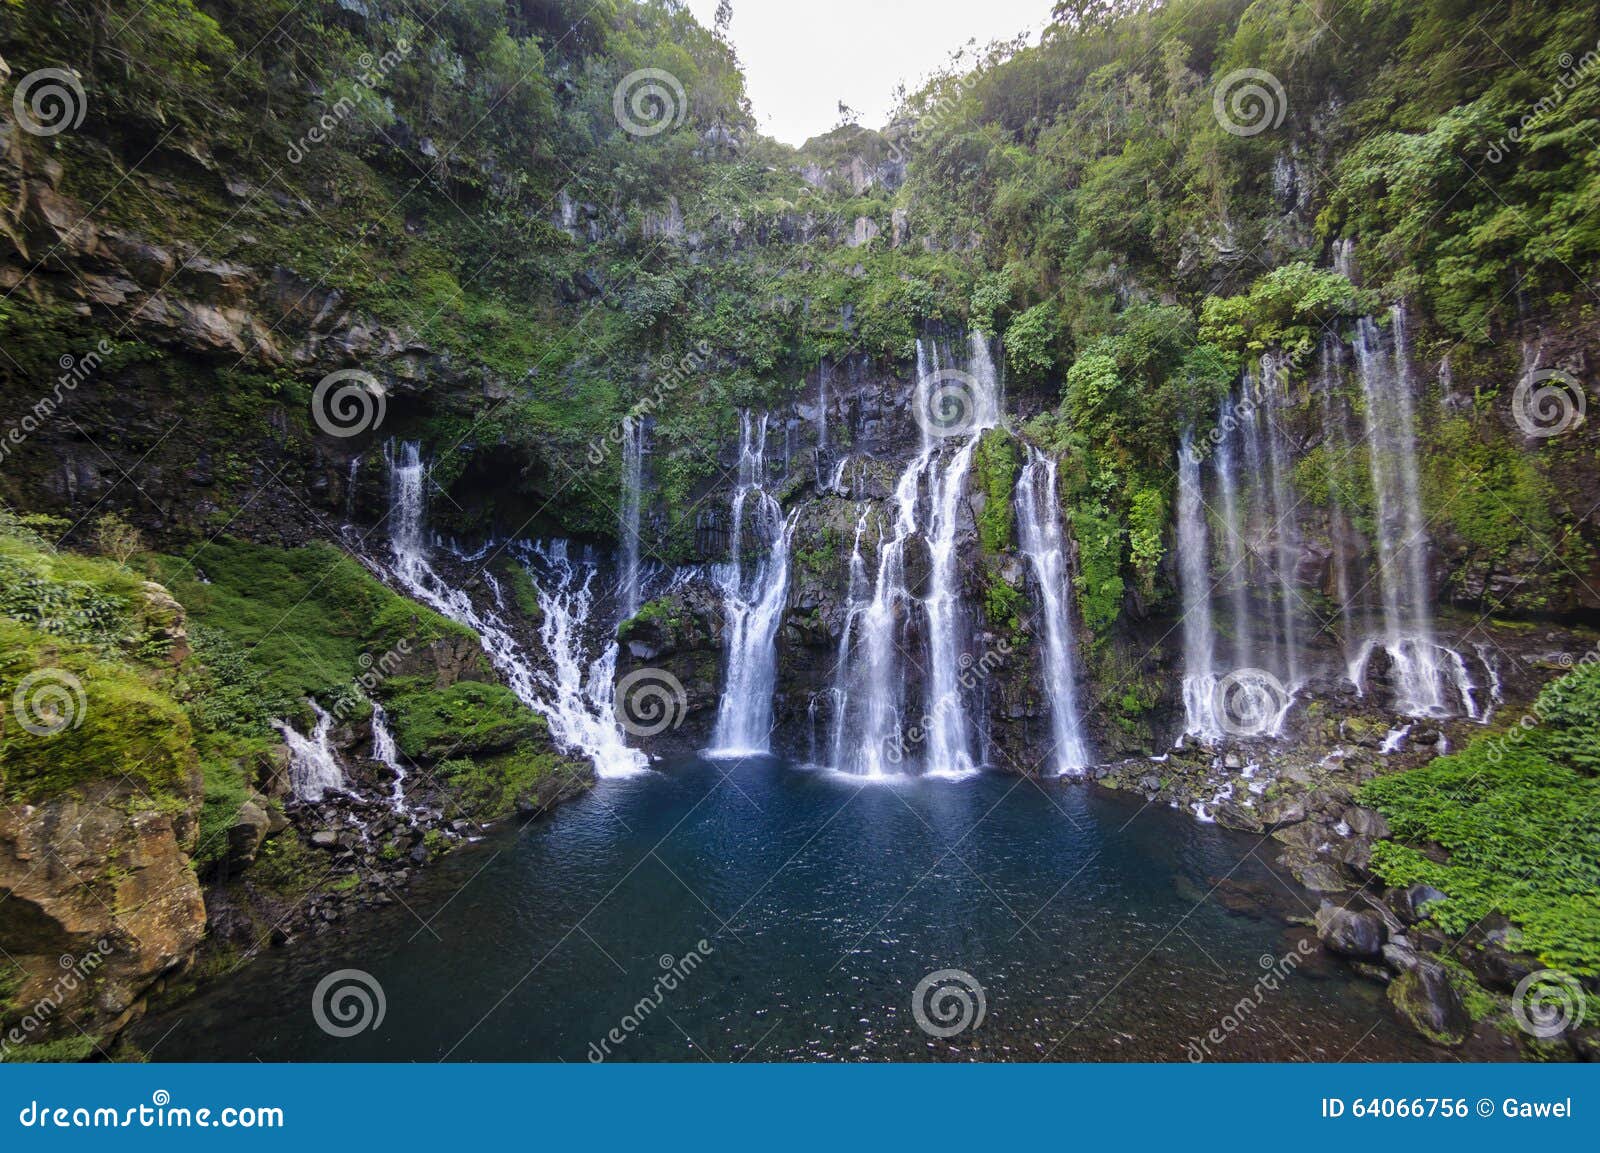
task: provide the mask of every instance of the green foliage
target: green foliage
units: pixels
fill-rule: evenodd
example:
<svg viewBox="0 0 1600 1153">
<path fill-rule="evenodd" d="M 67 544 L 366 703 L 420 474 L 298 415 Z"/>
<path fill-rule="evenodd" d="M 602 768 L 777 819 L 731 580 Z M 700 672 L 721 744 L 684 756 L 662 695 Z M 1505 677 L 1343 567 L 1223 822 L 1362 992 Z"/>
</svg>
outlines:
<svg viewBox="0 0 1600 1153">
<path fill-rule="evenodd" d="M 1018 456 L 1015 440 L 1003 429 L 992 429 L 985 432 L 974 452 L 973 466 L 977 490 L 984 495 L 983 507 L 978 517 L 980 545 L 986 555 L 994 555 L 1008 549 L 1012 544 L 1014 524 L 1013 496 L 1018 470 Z"/>
<path fill-rule="evenodd" d="M 1008 367 L 1024 381 L 1045 381 L 1055 369 L 1065 342 L 1065 326 L 1059 309 L 1053 301 L 1043 301 L 1029 308 L 1014 319 L 1007 329 L 1004 337 Z"/>
<path fill-rule="evenodd" d="M 1549 965 L 1582 974 L 1600 974 L 1600 920 L 1594 916 L 1594 893 L 1600 889 L 1600 779 L 1593 772 L 1600 755 L 1600 666 L 1589 665 L 1547 689 L 1538 703 L 1539 726 L 1505 735 L 1478 738 L 1460 753 L 1442 757 L 1419 769 L 1382 778 L 1364 787 L 1363 801 L 1377 806 L 1389 820 L 1396 840 L 1375 846 L 1373 866 L 1388 884 L 1429 883 L 1447 894 L 1449 899 L 1430 908 L 1432 919 L 1447 932 L 1461 934 L 1491 913 L 1502 913 L 1522 929 L 1523 945 Z M 1441 862 L 1421 847 L 1437 845 L 1447 857 Z"/>
<path fill-rule="evenodd" d="M 1027 606 L 1027 601 L 1021 590 L 1008 583 L 997 574 L 990 572 L 987 576 L 983 591 L 983 600 L 986 616 L 992 626 L 1006 630 L 1014 637 L 1021 636 L 1021 617 Z"/>
<path fill-rule="evenodd" d="M 1121 611 L 1125 589 L 1122 569 L 1125 552 L 1125 529 L 1119 518 L 1101 501 L 1091 499 L 1074 504 L 1070 514 L 1073 533 L 1079 547 L 1079 575 L 1075 584 L 1080 610 L 1085 624 L 1091 633 L 1103 633 L 1115 622 Z"/>
<path fill-rule="evenodd" d="M 1166 521 L 1166 502 L 1161 490 L 1153 488 L 1141 488 L 1133 495 L 1129 517 L 1129 543 L 1131 558 L 1142 589 L 1148 594 L 1153 590 L 1156 573 L 1164 552 L 1163 543 Z"/>
<path fill-rule="evenodd" d="M 1209 296 L 1202 303 L 1199 339 L 1244 360 L 1275 348 L 1296 359 L 1312 355 L 1325 329 L 1341 318 L 1351 318 L 1378 310 L 1375 295 L 1358 291 L 1341 273 L 1316 268 L 1308 262 L 1301 261 L 1279 267 L 1257 279 L 1247 294 L 1225 298 Z"/>
</svg>

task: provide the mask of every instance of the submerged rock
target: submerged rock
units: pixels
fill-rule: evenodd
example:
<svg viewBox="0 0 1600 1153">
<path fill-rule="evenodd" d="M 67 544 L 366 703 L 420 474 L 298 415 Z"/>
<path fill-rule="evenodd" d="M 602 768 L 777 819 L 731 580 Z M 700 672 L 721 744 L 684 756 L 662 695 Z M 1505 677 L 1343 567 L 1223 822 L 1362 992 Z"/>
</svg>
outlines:
<svg viewBox="0 0 1600 1153">
<path fill-rule="evenodd" d="M 1318 936 L 1324 946 L 1337 953 L 1351 957 L 1369 959 L 1381 956 L 1387 933 L 1383 921 L 1376 913 L 1369 911 L 1355 911 L 1339 907 L 1325 900 L 1316 914 L 1315 922 Z"/>
</svg>

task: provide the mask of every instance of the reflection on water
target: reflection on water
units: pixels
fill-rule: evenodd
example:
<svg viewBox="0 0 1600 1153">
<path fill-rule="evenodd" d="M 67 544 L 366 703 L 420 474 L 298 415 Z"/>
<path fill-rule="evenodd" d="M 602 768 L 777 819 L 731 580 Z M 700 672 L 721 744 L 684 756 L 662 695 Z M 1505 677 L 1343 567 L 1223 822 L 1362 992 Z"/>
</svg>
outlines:
<svg viewBox="0 0 1600 1153">
<path fill-rule="evenodd" d="M 1274 845 L 1077 785 L 992 776 L 884 785 L 768 760 L 678 763 L 638 779 L 603 781 L 591 795 L 528 827 L 455 855 L 403 894 L 406 904 L 369 914 L 346 934 L 305 941 L 250 964 L 190 1002 L 140 1025 L 137 1039 L 159 1059 L 587 1060 L 600 1050 L 619 1060 L 935 1059 L 1185 1060 L 1188 1047 L 1257 990 L 1264 963 L 1292 954 L 1305 933 L 1285 918 L 1310 914 L 1315 902 L 1268 869 Z M 1392 1022 L 1378 986 L 1355 979 L 1313 950 L 1211 1053 L 1220 1060 L 1434 1058 L 1438 1053 Z M 335 1039 L 315 1023 L 312 990 L 329 971 L 365 969 L 382 984 L 388 1007 L 380 1029 Z M 918 1028 L 911 993 L 926 974 L 961 969 L 983 987 L 983 1022 L 946 1040 Z"/>
</svg>

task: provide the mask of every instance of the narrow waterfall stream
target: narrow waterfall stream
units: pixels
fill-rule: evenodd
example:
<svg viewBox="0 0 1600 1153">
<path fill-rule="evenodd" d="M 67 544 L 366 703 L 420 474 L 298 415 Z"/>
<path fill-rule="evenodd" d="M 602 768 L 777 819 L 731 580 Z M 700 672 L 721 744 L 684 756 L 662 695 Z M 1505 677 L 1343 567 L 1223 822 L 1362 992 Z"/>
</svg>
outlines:
<svg viewBox="0 0 1600 1153">
<path fill-rule="evenodd" d="M 1185 715 L 1185 733 L 1209 740 L 1221 737 L 1214 700 L 1217 681 L 1215 665 L 1215 637 L 1211 612 L 1212 595 L 1208 533 L 1200 475 L 1200 462 L 1191 431 L 1185 431 L 1178 456 L 1177 543 L 1183 610 L 1183 647 L 1185 659 L 1182 687 Z M 1223 530 L 1228 538 L 1234 537 L 1231 523 Z"/>
<path fill-rule="evenodd" d="M 1071 591 L 1066 564 L 1066 549 L 1061 524 L 1056 461 L 1029 445 L 1027 463 L 1019 476 L 1015 498 L 1021 547 L 1032 566 L 1039 594 L 1039 612 L 1043 620 L 1045 645 L 1041 663 L 1050 708 L 1053 746 L 1050 758 L 1058 775 L 1080 774 L 1090 763 L 1078 709 L 1075 672 L 1076 651 L 1073 638 L 1070 601 Z"/>
<path fill-rule="evenodd" d="M 640 531 L 645 428 L 642 417 L 631 415 L 624 418 L 621 425 L 622 437 L 621 484 L 618 533 L 619 537 L 620 571 L 618 585 L 618 620 L 627 620 L 639 611 L 641 591 Z"/>
<path fill-rule="evenodd" d="M 772 701 L 776 675 L 776 637 L 787 599 L 789 580 L 789 547 L 796 520 L 785 517 L 777 499 L 766 490 L 768 417 L 741 413 L 738 482 L 732 502 L 731 560 L 714 568 L 714 577 L 723 590 L 727 633 L 724 687 L 709 756 L 730 757 L 766 754 L 771 749 Z M 753 565 L 746 563 L 746 533 L 752 546 L 762 553 Z"/>
<path fill-rule="evenodd" d="M 298 800 L 313 803 L 322 801 L 327 793 L 343 791 L 345 787 L 344 774 L 330 739 L 334 718 L 314 701 L 307 701 L 316 719 L 310 735 L 302 734 L 286 722 L 276 721 L 274 725 L 289 751 L 289 772 L 291 789 Z"/>
</svg>

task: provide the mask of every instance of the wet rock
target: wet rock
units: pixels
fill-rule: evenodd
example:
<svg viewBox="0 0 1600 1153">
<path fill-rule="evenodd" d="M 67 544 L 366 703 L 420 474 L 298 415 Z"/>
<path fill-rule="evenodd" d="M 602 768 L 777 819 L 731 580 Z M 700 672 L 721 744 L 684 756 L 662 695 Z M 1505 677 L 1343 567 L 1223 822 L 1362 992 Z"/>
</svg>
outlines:
<svg viewBox="0 0 1600 1153">
<path fill-rule="evenodd" d="M 1390 835 L 1390 828 L 1385 818 L 1376 810 L 1359 806 L 1352 806 L 1344 809 L 1343 820 L 1353 834 L 1375 840 L 1382 839 Z"/>
<path fill-rule="evenodd" d="M 1433 961 L 1423 961 L 1414 968 L 1400 973 L 1388 986 L 1388 998 L 1400 1017 L 1434 1043 L 1447 1046 L 1459 1045 L 1471 1034 L 1472 1022 L 1443 965 Z"/>
<path fill-rule="evenodd" d="M 314 847 L 324 849 L 333 849 L 339 846 L 339 835 L 336 830 L 323 828 L 315 831 L 311 834 L 310 841 Z"/>
<path fill-rule="evenodd" d="M 1345 956 L 1368 959 L 1380 957 L 1387 932 L 1382 919 L 1374 912 L 1343 909 L 1325 900 L 1317 912 L 1315 920 L 1318 937 L 1326 948 Z"/>
</svg>

